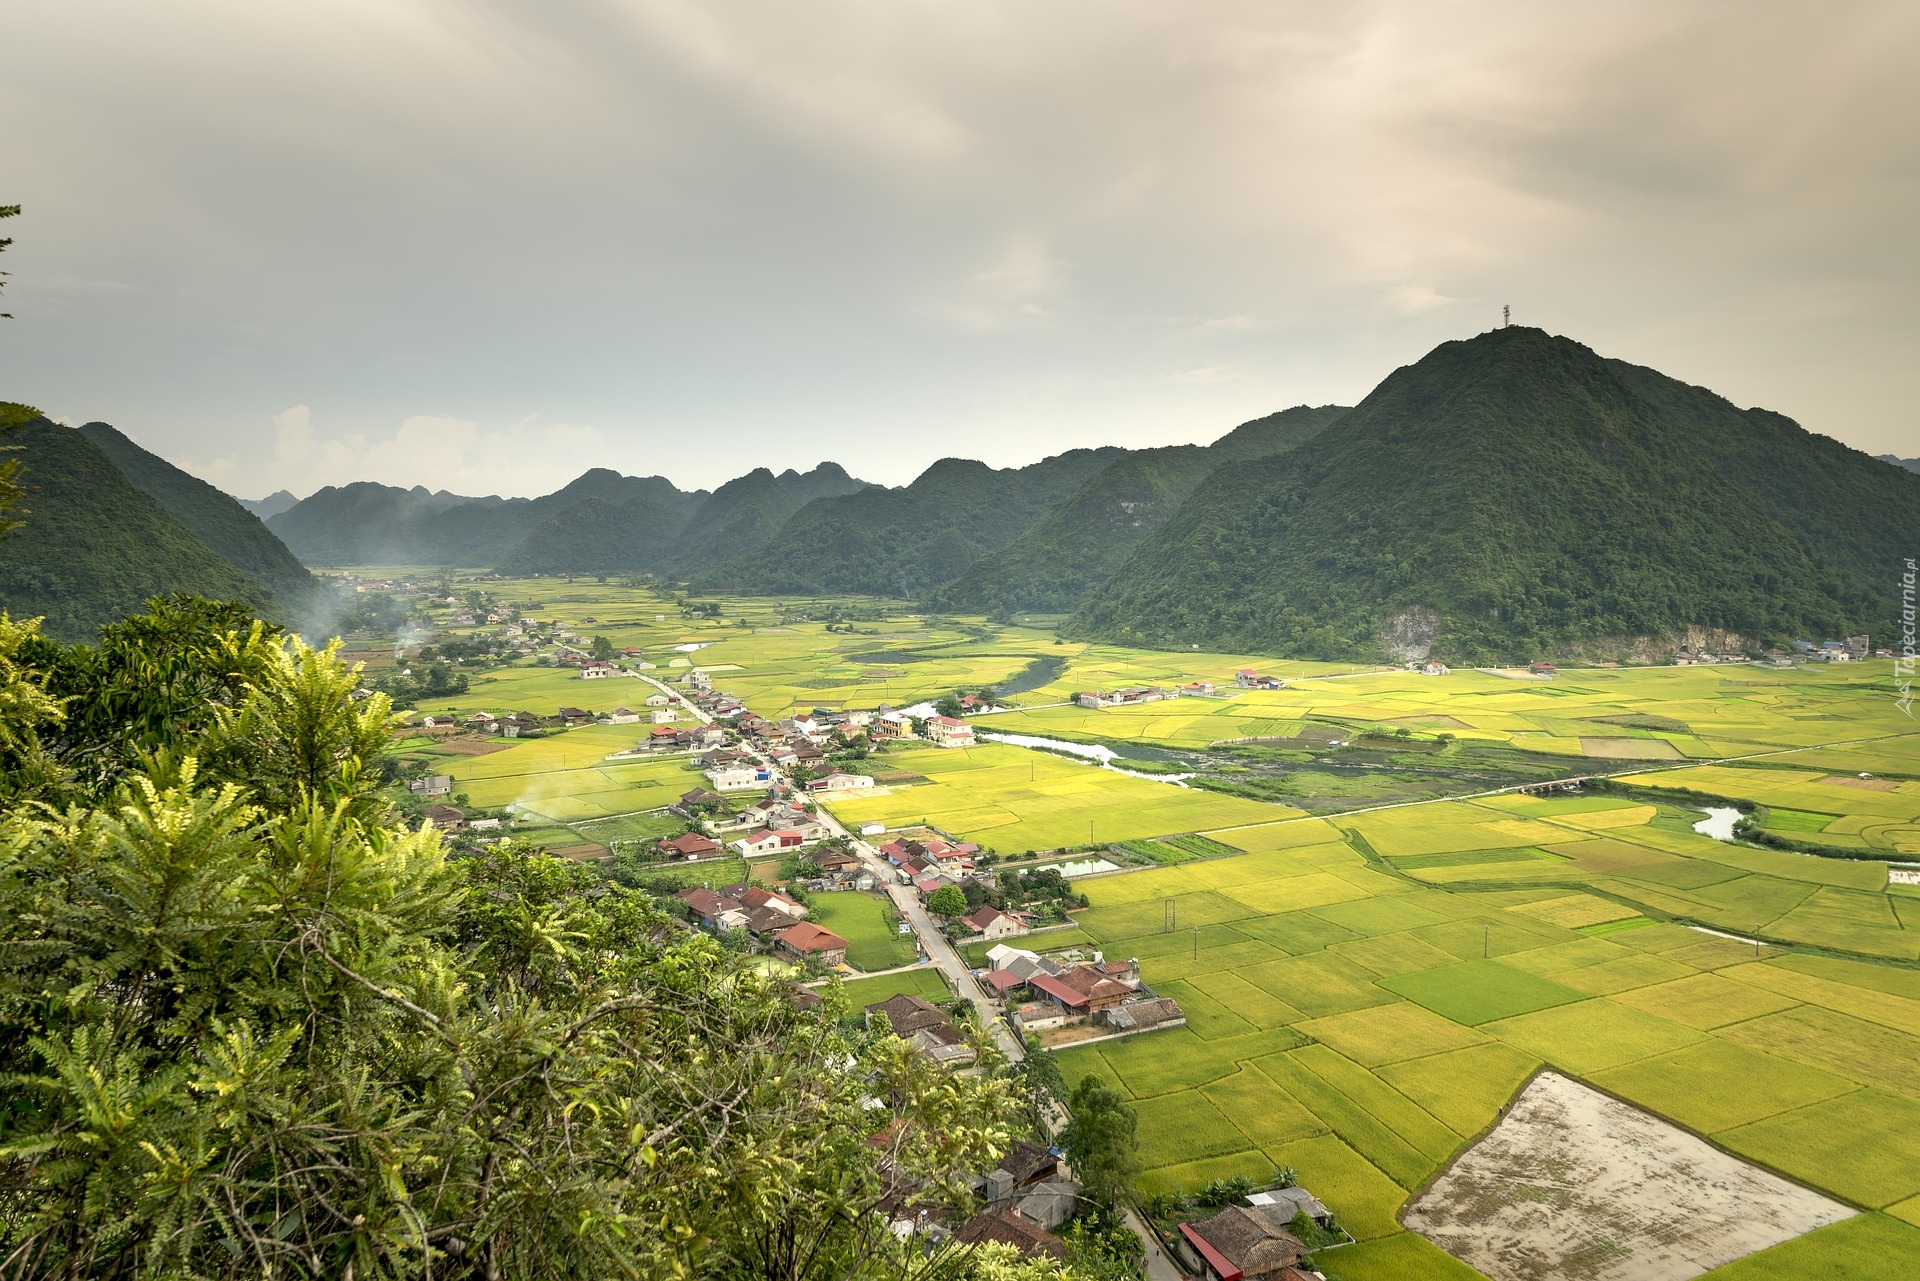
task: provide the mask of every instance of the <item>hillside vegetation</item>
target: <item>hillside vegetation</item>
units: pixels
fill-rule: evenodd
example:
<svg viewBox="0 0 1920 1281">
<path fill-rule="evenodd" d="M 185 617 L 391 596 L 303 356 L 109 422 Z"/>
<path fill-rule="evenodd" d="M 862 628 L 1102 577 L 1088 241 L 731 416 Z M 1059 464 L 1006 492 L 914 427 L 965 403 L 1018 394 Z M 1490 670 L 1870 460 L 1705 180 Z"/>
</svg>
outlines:
<svg viewBox="0 0 1920 1281">
<path fill-rule="evenodd" d="M 902 489 L 870 488 L 851 495 L 814 500 L 797 512 L 762 551 L 736 559 L 700 579 L 703 584 L 753 592 L 866 593 L 914 598 L 960 575 L 982 556 L 1007 545 L 1124 450 L 1108 447 L 1068 451 L 1027 467 L 996 470 L 978 461 L 949 458 L 936 462 Z"/>
<path fill-rule="evenodd" d="M 1920 480 L 1763 410 L 1740 411 L 1720 398 L 1535 329 L 1510 327 L 1449 344 L 1390 376 L 1351 413 L 1292 452 L 1215 471 L 1071 621 L 1073 635 L 1160 646 L 1202 645 L 1318 657 L 1398 657 L 1425 649 L 1458 661 L 1506 661 L 1596 649 L 1698 626 L 1763 640 L 1888 629 L 1895 559 L 1920 531 Z"/>
<path fill-rule="evenodd" d="M 311 577 L 299 561 L 260 520 L 239 501 L 145 449 L 108 424 L 93 421 L 78 428 L 80 434 L 97 446 L 132 483 L 144 491 L 205 545 L 290 605 L 303 602 L 313 586 Z"/>
<path fill-rule="evenodd" d="M 1168 520 L 1208 473 L 1219 465 L 1283 452 L 1315 435 L 1348 411 L 1339 405 L 1316 408 L 1301 406 L 1245 423 L 1209 446 L 1175 446 L 1131 452 L 1109 463 L 1007 546 L 983 557 L 958 578 L 930 594 L 929 603 L 935 608 L 960 611 L 1028 610 L 1052 613 L 1069 613 L 1117 571 L 1133 547 Z"/>
<path fill-rule="evenodd" d="M 203 543 L 153 497 L 133 483 L 99 447 L 79 431 L 38 416 L 5 436 L 4 443 L 22 465 L 28 523 L 0 545 L 0 607 L 16 618 L 43 617 L 45 634 L 67 640 L 89 639 L 102 624 L 137 611 L 150 596 L 187 592 L 242 602 L 272 611 L 278 604 L 272 592 Z"/>
</svg>

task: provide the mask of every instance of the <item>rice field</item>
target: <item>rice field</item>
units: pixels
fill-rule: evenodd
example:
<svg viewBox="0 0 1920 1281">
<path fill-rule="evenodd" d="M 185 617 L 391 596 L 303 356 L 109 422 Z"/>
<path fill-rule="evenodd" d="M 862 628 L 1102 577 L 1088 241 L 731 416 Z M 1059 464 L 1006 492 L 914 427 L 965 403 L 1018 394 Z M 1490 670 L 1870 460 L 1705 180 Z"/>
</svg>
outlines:
<svg viewBox="0 0 1920 1281">
<path fill-rule="evenodd" d="M 523 586 L 557 617 L 597 613 L 615 644 L 638 644 L 665 676 L 696 659 L 764 716 L 804 707 L 895 705 L 1016 675 L 1041 659 L 1059 661 L 1059 675 L 978 721 L 982 728 L 1176 751 L 1325 727 L 1516 747 L 1618 778 L 1635 791 L 1562 796 L 1478 795 L 1309 817 L 1276 804 L 1174 786 L 1005 745 L 888 755 L 928 782 L 833 804 L 843 821 L 926 822 L 1005 853 L 1199 832 L 1244 855 L 1086 880 L 1076 940 L 1140 959 L 1146 982 L 1182 1001 L 1188 1027 L 1058 1052 L 1069 1081 L 1093 1072 L 1116 1082 L 1140 1107 L 1146 1192 L 1290 1166 L 1360 1240 L 1325 1261 L 1349 1281 L 1478 1276 L 1399 1224 L 1399 1211 L 1545 1066 L 1590 1083 L 1865 1213 L 1706 1274 L 1718 1281 L 1777 1276 L 1890 1278 L 1920 1274 L 1920 891 L 1888 884 L 1884 858 L 1920 857 L 1920 737 L 1895 707 L 1883 666 L 1570 670 L 1545 683 L 1463 671 L 1444 678 L 1224 655 L 1147 653 L 1065 643 L 1034 630 L 887 615 L 880 605 L 852 637 L 805 620 L 806 602 L 726 601 L 722 620 L 683 620 L 657 596 L 541 580 Z M 690 785 L 667 769 L 609 770 L 595 732 L 579 732 L 456 763 L 459 785 L 585 818 Z M 1780 834 L 1867 856 L 1856 862 L 1720 843 L 1695 833 L 1689 791 L 1764 804 Z M 822 895 L 814 918 L 852 939 L 861 969 L 912 961 L 873 898 Z M 508 668 L 447 709 L 504 711 L 581 701 L 583 686 L 543 669 Z M 1094 712 L 1069 703 L 1076 689 L 1195 680 L 1221 683 L 1221 695 Z M 1231 672 L 1246 665 L 1287 678 L 1282 691 L 1231 691 Z M 922 989 L 924 970 L 849 983 L 863 994 Z"/>
</svg>

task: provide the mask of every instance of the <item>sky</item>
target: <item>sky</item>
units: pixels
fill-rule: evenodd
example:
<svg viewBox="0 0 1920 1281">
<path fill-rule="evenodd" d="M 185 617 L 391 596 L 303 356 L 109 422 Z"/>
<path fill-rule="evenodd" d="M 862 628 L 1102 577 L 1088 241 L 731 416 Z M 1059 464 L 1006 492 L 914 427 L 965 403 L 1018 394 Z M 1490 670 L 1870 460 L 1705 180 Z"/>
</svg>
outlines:
<svg viewBox="0 0 1920 1281">
<path fill-rule="evenodd" d="M 1290 404 L 1354 403 L 1395 367 L 1512 317 L 1795 419 L 1868 452 L 1920 455 L 1920 7 L 1911 0 L 1309 3 L 1286 0 L 809 0 L 176 0 L 166 5 L 65 0 L 9 9 L 0 90 L 0 204 L 17 203 L 0 324 L 0 393 L 73 423 L 98 419 L 241 497 L 367 479 L 469 493 L 542 494 L 594 465 L 708 488 L 758 465 L 805 468 L 830 457 L 865 479 L 899 485 L 943 455 L 1017 466 L 1072 447 L 1199 442 Z"/>
</svg>

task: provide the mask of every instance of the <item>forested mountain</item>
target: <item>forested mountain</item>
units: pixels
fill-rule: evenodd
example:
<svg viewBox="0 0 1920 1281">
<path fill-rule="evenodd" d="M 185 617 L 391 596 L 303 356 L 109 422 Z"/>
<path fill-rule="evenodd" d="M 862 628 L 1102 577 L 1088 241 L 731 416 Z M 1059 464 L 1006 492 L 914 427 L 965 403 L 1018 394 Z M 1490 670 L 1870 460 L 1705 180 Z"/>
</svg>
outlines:
<svg viewBox="0 0 1920 1281">
<path fill-rule="evenodd" d="M 660 568 L 677 534 L 687 525 L 688 515 L 679 505 L 639 496 L 620 504 L 589 496 L 534 528 L 499 566 L 502 572 L 522 574 L 545 573 L 573 573 L 596 574 L 639 572 Z"/>
<path fill-rule="evenodd" d="M 0 544 L 0 608 L 17 619 L 44 615 L 44 633 L 65 640 L 90 640 L 100 625 L 138 611 L 147 597 L 180 592 L 245 603 L 269 611 L 278 604 L 270 591 L 202 542 L 151 495 L 135 484 L 95 442 L 76 429 L 58 425 L 42 417 L 5 436 L 4 443 L 25 468 L 27 523 Z"/>
<path fill-rule="evenodd" d="M 947 610 L 1069 612 L 1113 576 L 1133 547 L 1165 522 L 1209 472 L 1221 464 L 1279 453 L 1311 438 L 1348 410 L 1338 406 L 1301 406 L 1245 423 L 1209 446 L 1185 445 L 1135 451 L 1113 460 L 1007 546 L 983 557 L 957 579 L 932 592 L 929 603 Z"/>
<path fill-rule="evenodd" d="M 366 481 L 322 489 L 266 523 L 308 565 L 395 564 L 494 566 L 511 560 L 535 531 L 555 521 L 554 528 L 545 531 L 535 559 L 574 547 L 585 547 L 593 533 L 569 529 L 566 516 L 571 509 L 590 500 L 613 507 L 640 502 L 639 512 L 665 511 L 682 521 L 706 496 L 704 492 L 684 493 L 662 477 L 629 477 L 605 468 L 591 468 L 559 491 L 533 499 L 472 498 L 416 487 L 410 490 Z M 603 517 L 596 510 L 585 517 L 598 523 Z"/>
<path fill-rule="evenodd" d="M 703 577 L 728 563 L 755 555 L 773 541 L 794 513 L 816 499 L 828 499 L 855 493 L 867 487 L 835 463 L 825 462 L 806 474 L 789 470 L 776 477 L 768 468 L 758 468 L 719 487 L 697 510 L 665 559 L 676 575 Z"/>
<path fill-rule="evenodd" d="M 238 503 L 263 521 L 295 506 L 299 500 L 289 491 L 283 488 L 261 499 L 253 500 L 235 497 Z"/>
<path fill-rule="evenodd" d="M 1127 452 L 1116 447 L 1069 451 L 1023 468 L 996 470 L 976 461 L 949 458 L 936 462 L 904 489 L 870 488 L 848 496 L 817 499 L 797 512 L 762 551 L 738 558 L 701 579 L 701 583 L 757 592 L 852 592 L 915 597 L 960 575 L 982 556 L 1008 544 L 1106 464 Z"/>
<path fill-rule="evenodd" d="M 269 588 L 283 604 L 296 605 L 304 601 L 313 584 L 310 574 L 259 518 L 227 494 L 148 451 L 105 422 L 91 422 L 77 430 L 100 449 L 132 483 L 149 495 L 201 542 L 257 582 Z"/>
<path fill-rule="evenodd" d="M 1763 640 L 1887 629 L 1895 561 L 1920 535 L 1920 481 L 1764 410 L 1739 410 L 1716 396 L 1531 328 L 1509 327 L 1443 346 L 1394 373 L 1348 415 L 1293 451 L 1217 470 L 1074 617 L 1073 634 L 1149 645 L 1221 647 L 1328 657 L 1395 657 L 1426 649 L 1455 661 L 1511 660 L 1609 648 L 1698 626 Z"/>
<path fill-rule="evenodd" d="M 1885 462 L 1912 472 L 1920 473 L 1920 458 L 1902 459 L 1892 454 L 1877 455 L 1879 461 Z"/>
<path fill-rule="evenodd" d="M 438 564 L 444 561 L 432 553 L 438 546 L 431 529 L 433 518 L 457 505 L 479 501 L 443 492 L 433 493 L 420 486 L 408 489 L 371 482 L 353 482 L 343 486 L 327 486 L 266 521 L 268 527 L 304 563 L 312 567 L 375 563 Z"/>
</svg>

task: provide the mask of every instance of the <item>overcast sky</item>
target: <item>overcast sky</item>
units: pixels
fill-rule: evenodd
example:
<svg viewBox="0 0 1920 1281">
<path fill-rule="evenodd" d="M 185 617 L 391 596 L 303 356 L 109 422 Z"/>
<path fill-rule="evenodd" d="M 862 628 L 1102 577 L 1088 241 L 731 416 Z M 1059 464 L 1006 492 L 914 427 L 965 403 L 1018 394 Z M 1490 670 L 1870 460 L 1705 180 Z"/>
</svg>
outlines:
<svg viewBox="0 0 1920 1281">
<path fill-rule="evenodd" d="M 708 487 L 756 465 L 803 467 L 831 457 L 864 478 L 901 484 L 943 454 L 1017 465 L 1072 446 L 1208 440 L 1245 419 L 1298 403 L 1354 403 L 1395 366 L 1497 323 L 1500 311 L 1797 420 L 1868 451 L 1920 455 L 1920 3 L 1672 3 L 1025 0 L 324 0 L 64 1 L 9 8 L 0 89 L 0 203 L 18 202 L 0 332 L 0 393 L 76 423 L 98 418 L 243 497 L 363 478 L 479 493 L 540 494 L 595 464 Z"/>
</svg>

